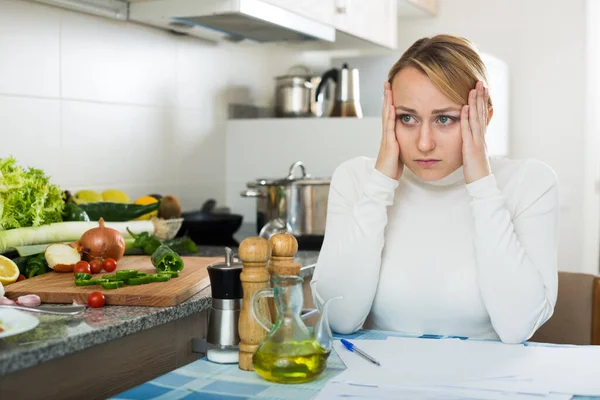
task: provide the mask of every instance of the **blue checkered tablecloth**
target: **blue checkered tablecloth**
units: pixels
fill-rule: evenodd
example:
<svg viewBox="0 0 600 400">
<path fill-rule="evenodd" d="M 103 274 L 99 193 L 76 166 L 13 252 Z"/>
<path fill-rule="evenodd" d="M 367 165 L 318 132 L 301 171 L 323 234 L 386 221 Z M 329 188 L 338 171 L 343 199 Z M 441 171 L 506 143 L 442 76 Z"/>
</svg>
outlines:
<svg viewBox="0 0 600 400">
<path fill-rule="evenodd" d="M 277 384 L 263 380 L 256 373 L 240 370 L 237 364 L 216 364 L 208 361 L 204 358 L 187 365 L 129 390 L 111 398 L 113 400 L 176 400 L 180 399 L 191 400 L 248 400 L 252 399 L 271 400 L 291 400 L 310 399 L 316 396 L 325 385 L 327 381 L 345 369 L 344 364 L 334 350 L 329 357 L 326 370 L 315 381 L 296 385 Z M 409 337 L 416 337 L 426 339 L 458 338 L 451 336 L 427 335 L 409 335 L 397 332 L 390 332 L 367 330 L 362 330 L 350 335 L 335 335 L 337 339 L 385 340 L 388 336 Z M 600 397 L 590 397 L 574 396 L 573 399 L 600 399 Z M 549 346 L 546 344 L 528 342 L 526 346 Z M 472 340 L 464 337 L 457 337 L 464 340 Z"/>
</svg>

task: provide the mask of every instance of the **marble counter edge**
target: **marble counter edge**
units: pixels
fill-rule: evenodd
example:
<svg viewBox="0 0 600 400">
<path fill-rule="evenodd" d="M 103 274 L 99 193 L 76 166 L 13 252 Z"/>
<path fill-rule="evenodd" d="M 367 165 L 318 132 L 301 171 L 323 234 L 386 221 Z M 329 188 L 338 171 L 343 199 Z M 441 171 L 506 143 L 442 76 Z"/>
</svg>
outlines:
<svg viewBox="0 0 600 400">
<path fill-rule="evenodd" d="M 129 320 L 122 321 L 118 324 L 107 326 L 73 336 L 47 340 L 45 344 L 15 352 L 4 353 L 0 350 L 0 378 L 21 370 L 61 357 L 132 334 L 183 318 L 208 309 L 211 304 L 211 290 L 208 286 L 179 305 L 162 308 L 148 307 L 148 314 L 138 316 Z M 295 261 L 300 263 L 305 267 L 300 273 L 305 278 L 312 276 L 318 252 L 299 252 Z M 217 256 L 222 248 L 200 249 L 196 256 Z M 126 313 L 129 308 L 128 306 L 110 306 L 119 308 L 118 312 Z"/>
</svg>

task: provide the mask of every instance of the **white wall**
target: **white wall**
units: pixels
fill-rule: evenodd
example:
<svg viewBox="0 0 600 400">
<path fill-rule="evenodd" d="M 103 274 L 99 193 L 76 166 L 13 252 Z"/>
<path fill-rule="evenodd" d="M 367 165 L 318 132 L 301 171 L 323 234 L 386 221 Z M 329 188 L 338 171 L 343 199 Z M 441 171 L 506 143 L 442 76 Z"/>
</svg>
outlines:
<svg viewBox="0 0 600 400">
<path fill-rule="evenodd" d="M 100 190 L 112 187 L 127 191 L 132 197 L 157 192 L 178 194 L 185 209 L 199 207 L 205 199 L 212 197 L 223 203 L 225 195 L 225 147 L 224 126 L 228 102 L 254 102 L 261 105 L 270 103 L 273 92 L 273 78 L 298 61 L 307 61 L 311 67 L 329 63 L 326 57 L 301 60 L 301 55 L 277 46 L 245 46 L 222 44 L 218 46 L 195 39 L 175 36 L 161 30 L 72 12 L 19 0 L 0 0 L 0 158 L 13 154 L 21 164 L 45 169 L 63 189 L 75 190 L 85 188 Z"/>
<path fill-rule="evenodd" d="M 510 111 L 511 153 L 514 158 L 537 158 L 549 164 L 557 172 L 561 186 L 561 215 L 559 261 L 561 270 L 598 272 L 598 265 L 589 261 L 598 257 L 583 257 L 584 251 L 589 254 L 593 249 L 583 247 L 584 204 L 583 199 L 584 189 L 588 182 L 584 182 L 585 114 L 585 23 L 584 0 L 505 0 L 499 1 L 465 0 L 439 0 L 439 15 L 435 19 L 399 20 L 399 55 L 418 38 L 439 33 L 449 33 L 465 36 L 474 42 L 480 50 L 498 57 L 508 64 L 511 78 L 510 89 L 511 106 Z"/>
</svg>

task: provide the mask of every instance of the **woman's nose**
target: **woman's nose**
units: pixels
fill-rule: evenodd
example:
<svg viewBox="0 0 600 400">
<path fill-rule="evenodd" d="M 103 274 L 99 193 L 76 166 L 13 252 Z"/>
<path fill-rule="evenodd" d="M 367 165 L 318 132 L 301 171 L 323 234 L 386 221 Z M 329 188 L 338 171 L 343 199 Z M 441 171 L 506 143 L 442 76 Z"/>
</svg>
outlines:
<svg viewBox="0 0 600 400">
<path fill-rule="evenodd" d="M 422 152 L 428 152 L 432 151 L 435 147 L 435 142 L 428 127 L 424 124 L 421 128 L 419 135 L 417 144 L 417 148 Z"/>
</svg>

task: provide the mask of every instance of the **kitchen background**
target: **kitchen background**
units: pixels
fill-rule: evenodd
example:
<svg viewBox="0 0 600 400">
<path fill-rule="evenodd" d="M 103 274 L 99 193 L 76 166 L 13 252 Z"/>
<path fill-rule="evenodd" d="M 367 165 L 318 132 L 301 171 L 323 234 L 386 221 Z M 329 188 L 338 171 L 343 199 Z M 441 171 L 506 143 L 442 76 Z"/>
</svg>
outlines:
<svg viewBox="0 0 600 400">
<path fill-rule="evenodd" d="M 594 73 L 598 33 L 591 22 L 600 15 L 593 1 L 574 0 L 439 0 L 436 15 L 398 17 L 396 50 L 374 46 L 356 49 L 322 49 L 283 44 L 256 44 L 206 41 L 139 24 L 83 14 L 24 0 L 0 0 L 0 126 L 2 157 L 13 154 L 20 163 L 45 169 L 64 190 L 117 188 L 128 192 L 133 198 L 150 193 L 171 193 L 180 197 L 184 210 L 198 209 L 209 197 L 243 215 L 246 224 L 255 222 L 255 200 L 240 197 L 247 181 L 262 177 L 283 178 L 292 162 L 302 160 L 312 175 L 329 177 L 339 162 L 357 155 L 376 156 L 381 121 L 370 110 L 380 107 L 380 88 L 390 64 L 417 38 L 444 32 L 469 37 L 499 68 L 505 107 L 494 122 L 497 133 L 495 148 L 513 158 L 538 158 L 554 168 L 561 184 L 560 270 L 598 272 L 599 206 L 597 189 L 598 127 L 592 108 L 599 88 Z M 230 104 L 248 104 L 269 108 L 273 106 L 276 76 L 283 75 L 291 67 L 302 63 L 318 74 L 345 62 L 359 69 L 365 119 L 316 119 L 230 118 Z"/>
</svg>

